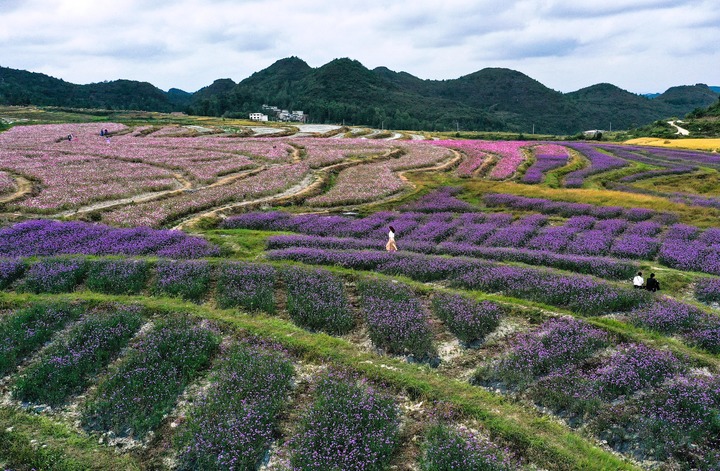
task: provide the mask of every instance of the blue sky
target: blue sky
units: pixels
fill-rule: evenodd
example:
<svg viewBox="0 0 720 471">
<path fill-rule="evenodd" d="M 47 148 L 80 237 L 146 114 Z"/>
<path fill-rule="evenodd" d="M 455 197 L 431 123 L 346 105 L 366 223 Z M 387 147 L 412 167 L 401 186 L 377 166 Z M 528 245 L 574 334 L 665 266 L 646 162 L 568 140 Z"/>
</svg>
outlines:
<svg viewBox="0 0 720 471">
<path fill-rule="evenodd" d="M 149 82 L 165 90 L 173 86 L 192 92 L 221 77 L 239 81 L 284 57 L 298 56 L 316 68 L 338 57 L 357 59 L 369 68 L 384 66 L 396 71 L 404 71 L 424 79 L 453 79 L 487 67 L 503 67 L 521 71 L 553 89 L 568 92 L 606 81 L 635 93 L 661 92 L 671 86 L 701 83 L 720 86 L 720 10 L 716 0 L 522 0 L 518 1 L 456 0 L 349 0 L 339 1 L 317 0 L 151 0 L 0 0 L 0 66 L 45 73 L 77 84 L 124 78 Z"/>
</svg>

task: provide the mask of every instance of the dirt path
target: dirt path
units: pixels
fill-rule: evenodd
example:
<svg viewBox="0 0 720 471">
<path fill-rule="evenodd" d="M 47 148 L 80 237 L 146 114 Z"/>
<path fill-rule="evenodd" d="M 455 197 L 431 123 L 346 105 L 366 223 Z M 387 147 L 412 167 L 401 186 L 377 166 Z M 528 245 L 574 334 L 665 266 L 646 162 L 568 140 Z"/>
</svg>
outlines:
<svg viewBox="0 0 720 471">
<path fill-rule="evenodd" d="M 0 197 L 0 204 L 3 204 L 11 202 L 21 198 L 31 193 L 32 191 L 32 182 L 25 178 L 20 176 L 15 176 L 16 184 L 17 188 L 16 191 L 9 195 Z"/>
</svg>

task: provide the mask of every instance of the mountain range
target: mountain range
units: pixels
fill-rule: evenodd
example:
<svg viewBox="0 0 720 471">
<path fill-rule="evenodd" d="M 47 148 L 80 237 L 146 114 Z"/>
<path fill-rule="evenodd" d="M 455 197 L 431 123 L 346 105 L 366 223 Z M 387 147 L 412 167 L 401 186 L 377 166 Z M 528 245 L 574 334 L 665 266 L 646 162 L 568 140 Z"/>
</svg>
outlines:
<svg viewBox="0 0 720 471">
<path fill-rule="evenodd" d="M 703 84 L 675 86 L 652 98 L 631 93 L 608 83 L 597 84 L 571 93 L 558 92 L 517 71 L 500 68 L 488 68 L 451 80 L 424 80 L 407 73 L 380 67 L 370 70 L 357 61 L 345 58 L 335 60 L 315 69 L 296 56 L 283 59 L 237 83 L 228 78 L 220 79 L 192 94 L 175 88 L 165 92 L 149 83 L 126 80 L 77 85 L 42 74 L 0 67 L 0 104 L 15 105 L 64 106 L 84 108 L 131 109 L 154 111 L 183 111 L 193 114 L 245 118 L 249 112 L 259 112 L 263 103 L 285 109 L 303 110 L 314 123 L 333 123 L 413 130 L 476 130 L 558 134 L 574 134 L 587 129 L 628 129 L 670 117 L 681 117 L 694 110 L 707 107 L 718 101 L 718 88 Z"/>
</svg>

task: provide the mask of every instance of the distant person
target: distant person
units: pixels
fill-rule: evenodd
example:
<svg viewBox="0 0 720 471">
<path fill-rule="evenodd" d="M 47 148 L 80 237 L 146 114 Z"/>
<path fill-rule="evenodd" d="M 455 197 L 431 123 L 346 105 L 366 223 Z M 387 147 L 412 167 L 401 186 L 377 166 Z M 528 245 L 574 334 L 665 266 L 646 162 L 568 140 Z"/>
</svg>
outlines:
<svg viewBox="0 0 720 471">
<path fill-rule="evenodd" d="M 109 131 L 106 129 L 104 129 L 104 135 L 107 136 L 109 135 Z"/>
<path fill-rule="evenodd" d="M 643 289 L 644 287 L 644 280 L 642 276 L 642 272 L 638 272 L 636 276 L 633 279 L 633 285 L 635 289 Z"/>
<path fill-rule="evenodd" d="M 659 290 L 660 290 L 660 285 L 656 278 L 654 273 L 651 273 L 651 274 L 646 284 L 646 288 L 648 291 L 655 292 Z"/>
<path fill-rule="evenodd" d="M 72 141 L 73 137 L 72 134 L 70 134 L 67 136 L 67 140 L 69 141 Z"/>
<path fill-rule="evenodd" d="M 393 226 L 389 226 L 388 241 L 386 245 L 386 250 L 390 252 L 394 252 L 397 251 L 397 246 L 395 240 L 395 232 L 396 232 Z"/>
<path fill-rule="evenodd" d="M 100 134 L 101 138 L 103 136 L 105 136 L 105 130 L 103 129 L 101 129 Z"/>
</svg>

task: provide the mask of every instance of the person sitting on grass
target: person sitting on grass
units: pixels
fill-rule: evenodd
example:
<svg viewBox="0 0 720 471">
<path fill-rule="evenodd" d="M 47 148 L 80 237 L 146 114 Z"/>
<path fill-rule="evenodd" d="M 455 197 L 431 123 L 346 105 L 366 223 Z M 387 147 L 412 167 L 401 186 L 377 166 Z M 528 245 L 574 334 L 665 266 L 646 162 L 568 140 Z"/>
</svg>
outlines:
<svg viewBox="0 0 720 471">
<path fill-rule="evenodd" d="M 644 287 L 644 280 L 642 276 L 642 272 L 638 272 L 636 276 L 633 279 L 633 285 L 635 289 L 643 289 Z"/>
<path fill-rule="evenodd" d="M 659 290 L 660 290 L 660 285 L 656 278 L 654 273 L 651 273 L 651 274 L 646 284 L 646 288 L 648 291 L 655 292 Z"/>
</svg>

